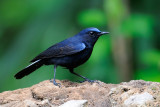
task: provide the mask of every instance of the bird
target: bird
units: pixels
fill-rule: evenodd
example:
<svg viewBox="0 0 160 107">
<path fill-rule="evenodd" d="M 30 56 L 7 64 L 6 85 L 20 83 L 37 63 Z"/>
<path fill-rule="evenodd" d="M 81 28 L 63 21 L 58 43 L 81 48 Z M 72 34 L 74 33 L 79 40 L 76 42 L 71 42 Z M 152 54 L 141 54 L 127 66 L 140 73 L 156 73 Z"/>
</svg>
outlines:
<svg viewBox="0 0 160 107">
<path fill-rule="evenodd" d="M 70 71 L 70 73 L 71 73 L 84 79 L 84 81 L 93 82 L 95 81 L 93 80 L 91 80 L 79 74 L 74 72 L 74 68 L 75 68 L 81 65 L 87 61 L 90 57 L 92 53 L 93 49 L 94 46 L 96 42 L 101 35 L 107 34 L 110 32 L 104 32 L 94 27 L 92 27 L 84 29 L 77 34 L 71 37 L 60 42 L 55 44 L 44 51 L 30 61 L 32 63 L 26 67 L 13 76 L 17 79 L 20 79 L 28 75 L 33 72 L 37 69 L 44 65 L 54 65 L 54 71 L 53 84 L 60 87 L 62 85 L 59 83 L 57 83 L 55 79 L 56 75 L 56 70 L 57 66 L 59 66 L 64 67 Z"/>
</svg>

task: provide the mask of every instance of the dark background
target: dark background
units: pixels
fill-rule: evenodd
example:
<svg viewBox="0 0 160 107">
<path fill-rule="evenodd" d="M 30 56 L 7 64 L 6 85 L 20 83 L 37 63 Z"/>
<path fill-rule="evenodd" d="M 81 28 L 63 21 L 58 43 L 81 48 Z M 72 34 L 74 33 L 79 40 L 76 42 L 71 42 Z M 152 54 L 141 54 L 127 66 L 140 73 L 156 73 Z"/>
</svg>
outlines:
<svg viewBox="0 0 160 107">
<path fill-rule="evenodd" d="M 45 49 L 52 45 L 76 34 L 81 30 L 88 27 L 96 27 L 103 31 L 107 31 L 111 34 L 100 37 L 94 48 L 91 58 L 83 65 L 74 70 L 78 73 L 92 79 L 100 80 L 106 83 L 118 83 L 135 79 L 143 79 L 143 80 L 160 82 L 160 11 L 160 0 L 81 0 L 77 1 L 73 0 L 1 0 L 0 3 L 0 75 L 0 92 L 20 88 L 31 86 L 44 80 L 48 80 L 53 78 L 53 66 L 44 66 L 39 69 L 30 75 L 20 80 L 16 80 L 14 77 L 15 74 L 29 64 L 29 61 Z M 58 67 L 57 72 L 56 79 L 64 80 L 67 79 L 73 81 L 81 80 L 80 78 L 69 73 L 68 70 Z"/>
</svg>

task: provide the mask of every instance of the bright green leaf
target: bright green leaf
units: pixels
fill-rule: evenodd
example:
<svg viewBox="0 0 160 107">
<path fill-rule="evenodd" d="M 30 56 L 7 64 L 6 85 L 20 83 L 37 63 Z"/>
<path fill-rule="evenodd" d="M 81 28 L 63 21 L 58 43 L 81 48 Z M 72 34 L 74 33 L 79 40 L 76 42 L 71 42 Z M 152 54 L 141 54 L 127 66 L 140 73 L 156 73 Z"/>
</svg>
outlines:
<svg viewBox="0 0 160 107">
<path fill-rule="evenodd" d="M 79 13 L 78 17 L 78 21 L 80 25 L 85 27 L 96 26 L 104 26 L 106 24 L 106 20 L 105 13 L 103 11 L 96 9 L 92 9 L 90 10 L 86 10 Z"/>
</svg>

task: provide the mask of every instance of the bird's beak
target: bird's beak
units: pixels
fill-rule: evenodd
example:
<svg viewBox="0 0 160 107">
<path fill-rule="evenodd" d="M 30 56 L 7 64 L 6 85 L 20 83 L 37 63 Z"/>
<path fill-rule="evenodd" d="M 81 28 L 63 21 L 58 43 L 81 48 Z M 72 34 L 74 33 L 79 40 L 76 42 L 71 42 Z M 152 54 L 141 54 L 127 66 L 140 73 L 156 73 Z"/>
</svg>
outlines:
<svg viewBox="0 0 160 107">
<path fill-rule="evenodd" d="M 107 34 L 109 34 L 109 32 L 101 32 L 100 34 L 102 35 Z"/>
<path fill-rule="evenodd" d="M 109 32 L 100 32 L 99 35 L 109 34 Z"/>
</svg>

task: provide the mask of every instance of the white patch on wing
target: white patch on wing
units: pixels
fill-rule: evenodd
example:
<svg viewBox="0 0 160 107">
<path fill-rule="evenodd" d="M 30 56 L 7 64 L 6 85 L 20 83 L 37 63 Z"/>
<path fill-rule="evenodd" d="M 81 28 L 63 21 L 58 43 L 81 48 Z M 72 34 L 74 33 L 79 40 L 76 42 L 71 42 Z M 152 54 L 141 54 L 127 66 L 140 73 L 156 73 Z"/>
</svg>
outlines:
<svg viewBox="0 0 160 107">
<path fill-rule="evenodd" d="M 40 60 L 37 60 L 26 67 L 26 68 L 40 61 L 42 59 L 38 59 Z"/>
<path fill-rule="evenodd" d="M 83 48 L 84 50 L 86 47 L 87 46 L 83 43 L 81 44 Z"/>
</svg>

